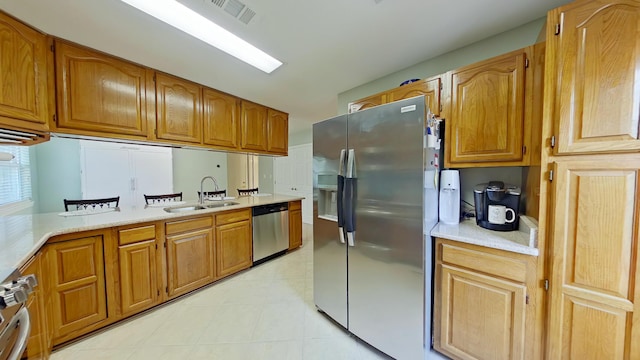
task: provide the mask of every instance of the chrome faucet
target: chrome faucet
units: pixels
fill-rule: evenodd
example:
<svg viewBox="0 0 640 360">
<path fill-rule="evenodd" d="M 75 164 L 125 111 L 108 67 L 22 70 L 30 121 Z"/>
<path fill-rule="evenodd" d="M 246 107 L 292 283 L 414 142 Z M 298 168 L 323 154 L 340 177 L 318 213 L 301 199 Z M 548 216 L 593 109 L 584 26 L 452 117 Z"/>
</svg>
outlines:
<svg viewBox="0 0 640 360">
<path fill-rule="evenodd" d="M 218 191 L 219 189 L 217 181 L 213 176 L 205 176 L 201 181 L 200 187 L 200 191 L 199 204 L 203 204 L 204 200 L 203 184 L 206 179 L 210 179 L 214 182 L 215 188 L 214 192 L 215 191 Z"/>
</svg>

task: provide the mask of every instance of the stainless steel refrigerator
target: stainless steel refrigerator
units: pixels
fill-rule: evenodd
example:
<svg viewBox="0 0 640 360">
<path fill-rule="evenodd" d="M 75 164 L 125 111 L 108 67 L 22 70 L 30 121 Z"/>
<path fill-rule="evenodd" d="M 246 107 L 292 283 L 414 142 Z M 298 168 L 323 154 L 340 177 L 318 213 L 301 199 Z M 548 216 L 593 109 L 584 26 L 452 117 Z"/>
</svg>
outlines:
<svg viewBox="0 0 640 360">
<path fill-rule="evenodd" d="M 317 308 L 362 340 L 396 359 L 424 359 L 431 346 L 432 270 L 432 240 L 429 233 L 438 220 L 438 175 L 441 151 L 427 146 L 425 120 L 425 101 L 423 96 L 380 106 L 316 123 L 313 127 L 314 203 L 314 300 Z"/>
</svg>

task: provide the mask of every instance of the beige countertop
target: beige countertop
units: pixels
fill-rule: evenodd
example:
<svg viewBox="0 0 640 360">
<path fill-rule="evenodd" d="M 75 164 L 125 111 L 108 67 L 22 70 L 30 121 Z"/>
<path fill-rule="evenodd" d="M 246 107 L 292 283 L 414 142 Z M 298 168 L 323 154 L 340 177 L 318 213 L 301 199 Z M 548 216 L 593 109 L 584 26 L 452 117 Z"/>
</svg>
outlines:
<svg viewBox="0 0 640 360">
<path fill-rule="evenodd" d="M 537 223 L 535 219 L 525 216 L 520 216 L 519 230 L 506 232 L 496 231 L 483 228 L 477 225 L 474 219 L 465 220 L 456 225 L 437 224 L 431 231 L 431 236 L 483 246 L 527 255 L 538 256 L 539 252 L 537 246 Z"/>
<path fill-rule="evenodd" d="M 26 263 L 50 237 L 69 233 L 113 227 L 151 221 L 156 221 L 200 214 L 205 214 L 283 202 L 301 200 L 303 197 L 297 197 L 276 194 L 267 196 L 261 196 L 239 197 L 230 201 L 237 202 L 238 204 L 223 207 L 174 213 L 165 212 L 162 207 L 152 207 L 144 209 L 121 209 L 117 211 L 78 216 L 61 216 L 57 213 L 50 213 L 23 215 L 13 215 L 0 217 L 0 281 L 5 278 L 14 270 Z M 195 202 L 183 205 L 195 205 Z"/>
</svg>

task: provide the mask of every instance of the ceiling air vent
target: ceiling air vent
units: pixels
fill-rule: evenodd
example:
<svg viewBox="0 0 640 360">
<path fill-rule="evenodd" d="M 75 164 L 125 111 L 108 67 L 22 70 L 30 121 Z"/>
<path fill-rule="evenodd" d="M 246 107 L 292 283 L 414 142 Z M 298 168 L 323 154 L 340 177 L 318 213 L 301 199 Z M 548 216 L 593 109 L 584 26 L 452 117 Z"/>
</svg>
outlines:
<svg viewBox="0 0 640 360">
<path fill-rule="evenodd" d="M 247 5 L 242 2 L 238 0 L 204 0 L 210 3 L 223 10 L 229 14 L 243 23 L 248 25 L 255 16 L 256 12 L 248 7 Z"/>
</svg>

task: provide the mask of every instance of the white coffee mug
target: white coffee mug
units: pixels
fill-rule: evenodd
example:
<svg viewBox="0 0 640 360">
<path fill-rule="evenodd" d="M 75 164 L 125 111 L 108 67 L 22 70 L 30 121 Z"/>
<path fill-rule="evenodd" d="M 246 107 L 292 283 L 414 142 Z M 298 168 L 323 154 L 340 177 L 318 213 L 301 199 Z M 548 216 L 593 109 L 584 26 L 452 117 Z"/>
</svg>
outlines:
<svg viewBox="0 0 640 360">
<path fill-rule="evenodd" d="M 489 205 L 488 210 L 488 219 L 490 223 L 494 224 L 498 224 L 513 223 L 516 218 L 515 212 L 514 210 L 503 205 Z M 507 217 L 507 213 L 511 212 L 511 217 L 509 220 Z"/>
</svg>

